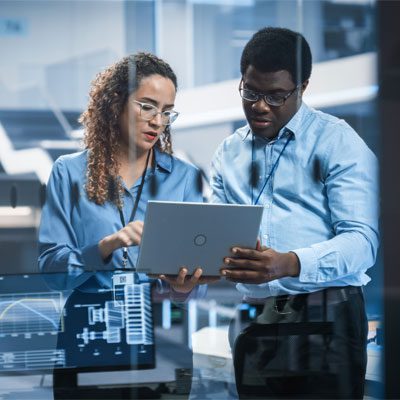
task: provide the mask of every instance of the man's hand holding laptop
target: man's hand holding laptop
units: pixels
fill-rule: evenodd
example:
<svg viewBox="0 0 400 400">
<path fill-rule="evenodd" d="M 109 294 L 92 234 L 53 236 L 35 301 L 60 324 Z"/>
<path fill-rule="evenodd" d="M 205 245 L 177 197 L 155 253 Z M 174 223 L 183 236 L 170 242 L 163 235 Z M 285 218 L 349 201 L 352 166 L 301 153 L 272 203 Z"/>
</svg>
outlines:
<svg viewBox="0 0 400 400">
<path fill-rule="evenodd" d="M 258 239 L 256 249 L 248 248 L 243 248 L 236 246 L 232 249 L 232 256 L 228 256 L 223 259 L 224 265 L 220 270 L 221 275 L 230 281 L 239 283 L 260 284 L 284 277 L 294 277 L 299 275 L 300 271 L 299 261 L 296 254 L 292 252 L 281 253 L 260 244 Z"/>
</svg>

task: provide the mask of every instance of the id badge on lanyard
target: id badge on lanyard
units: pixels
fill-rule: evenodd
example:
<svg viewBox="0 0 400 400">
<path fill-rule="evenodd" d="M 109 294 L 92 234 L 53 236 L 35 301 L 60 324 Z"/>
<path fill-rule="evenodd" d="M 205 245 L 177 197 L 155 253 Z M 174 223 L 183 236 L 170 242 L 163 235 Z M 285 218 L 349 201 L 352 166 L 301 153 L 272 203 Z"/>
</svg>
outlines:
<svg viewBox="0 0 400 400">
<path fill-rule="evenodd" d="M 112 275 L 113 290 L 113 294 L 114 302 L 118 305 L 123 305 L 125 297 L 125 285 L 133 285 L 135 282 L 135 272 L 117 272 Z"/>
</svg>

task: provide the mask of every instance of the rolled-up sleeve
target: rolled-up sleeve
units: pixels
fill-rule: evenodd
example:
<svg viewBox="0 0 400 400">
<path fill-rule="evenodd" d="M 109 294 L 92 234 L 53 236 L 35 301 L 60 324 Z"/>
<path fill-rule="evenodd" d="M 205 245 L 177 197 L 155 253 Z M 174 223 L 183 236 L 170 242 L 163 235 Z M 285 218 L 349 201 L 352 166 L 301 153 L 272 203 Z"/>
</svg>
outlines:
<svg viewBox="0 0 400 400">
<path fill-rule="evenodd" d="M 334 236 L 328 240 L 313 244 L 306 248 L 293 249 L 300 261 L 301 269 L 299 280 L 304 283 L 328 282 L 360 272 L 364 272 L 375 263 L 379 243 L 378 222 L 379 198 L 378 171 L 378 164 L 376 158 L 358 136 L 354 135 L 343 136 L 331 147 L 325 161 L 326 171 L 325 187 L 331 218 L 331 224 Z M 349 143 L 351 137 L 354 143 Z"/>
</svg>

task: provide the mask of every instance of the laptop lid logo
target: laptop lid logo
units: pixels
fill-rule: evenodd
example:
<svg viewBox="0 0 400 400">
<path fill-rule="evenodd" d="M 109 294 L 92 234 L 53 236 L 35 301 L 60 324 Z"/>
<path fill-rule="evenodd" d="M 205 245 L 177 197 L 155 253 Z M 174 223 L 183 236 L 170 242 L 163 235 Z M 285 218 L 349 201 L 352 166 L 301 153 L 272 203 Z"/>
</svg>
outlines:
<svg viewBox="0 0 400 400">
<path fill-rule="evenodd" d="M 202 234 L 199 234 L 194 237 L 194 244 L 197 246 L 202 246 L 206 244 L 207 240 L 206 236 Z"/>
</svg>

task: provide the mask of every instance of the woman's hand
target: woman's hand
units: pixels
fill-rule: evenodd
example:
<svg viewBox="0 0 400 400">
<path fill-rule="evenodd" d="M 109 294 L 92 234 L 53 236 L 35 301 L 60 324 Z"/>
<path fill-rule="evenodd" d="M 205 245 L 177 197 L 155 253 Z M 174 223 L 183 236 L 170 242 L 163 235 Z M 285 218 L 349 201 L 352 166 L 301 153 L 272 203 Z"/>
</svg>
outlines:
<svg viewBox="0 0 400 400">
<path fill-rule="evenodd" d="M 193 290 L 196 285 L 202 284 L 213 283 L 219 280 L 221 277 L 207 276 L 202 276 L 202 272 L 203 272 L 201 268 L 196 268 L 192 275 L 188 277 L 188 268 L 182 267 L 177 275 L 159 275 L 158 277 L 169 284 L 175 292 L 185 294 L 187 294 Z"/>
<path fill-rule="evenodd" d="M 101 255 L 104 260 L 115 250 L 119 248 L 132 246 L 140 244 L 143 231 L 143 221 L 132 221 L 120 230 L 102 239 L 98 244 Z"/>
</svg>

